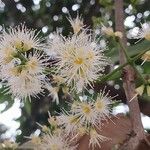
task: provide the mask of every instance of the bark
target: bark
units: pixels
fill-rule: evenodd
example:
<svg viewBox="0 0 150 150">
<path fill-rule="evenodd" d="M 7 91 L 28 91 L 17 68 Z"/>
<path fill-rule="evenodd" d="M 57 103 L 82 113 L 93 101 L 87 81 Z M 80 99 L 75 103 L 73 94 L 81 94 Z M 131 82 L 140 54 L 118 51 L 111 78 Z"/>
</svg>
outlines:
<svg viewBox="0 0 150 150">
<path fill-rule="evenodd" d="M 135 73 L 133 68 L 131 67 L 133 66 L 128 66 L 124 68 L 123 73 L 123 86 L 125 91 L 128 107 L 129 105 L 130 114 L 130 118 L 132 126 L 132 129 L 133 131 L 130 138 L 124 145 L 122 149 L 133 150 L 135 150 L 139 144 L 141 140 L 145 139 L 144 129 L 141 120 L 140 111 L 137 97 L 133 100 L 130 102 L 129 102 L 131 98 L 135 95 Z M 124 45 L 126 47 L 127 40 L 126 38 L 124 26 L 124 17 L 123 0 L 115 0 L 115 20 L 116 26 L 115 24 L 116 30 L 117 31 L 121 31 L 123 34 L 123 38 L 121 41 Z M 126 58 L 122 49 L 121 50 L 120 48 L 119 53 L 120 64 L 123 64 L 127 62 Z"/>
</svg>

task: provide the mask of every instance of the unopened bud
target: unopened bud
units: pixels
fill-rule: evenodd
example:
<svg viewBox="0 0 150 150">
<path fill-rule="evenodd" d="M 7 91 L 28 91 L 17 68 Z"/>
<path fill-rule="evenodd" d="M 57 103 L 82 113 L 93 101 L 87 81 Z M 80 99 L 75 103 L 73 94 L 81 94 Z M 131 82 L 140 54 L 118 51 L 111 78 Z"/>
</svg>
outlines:
<svg viewBox="0 0 150 150">
<path fill-rule="evenodd" d="M 122 32 L 118 31 L 116 31 L 115 34 L 115 36 L 120 38 L 120 40 L 123 36 Z"/>
</svg>

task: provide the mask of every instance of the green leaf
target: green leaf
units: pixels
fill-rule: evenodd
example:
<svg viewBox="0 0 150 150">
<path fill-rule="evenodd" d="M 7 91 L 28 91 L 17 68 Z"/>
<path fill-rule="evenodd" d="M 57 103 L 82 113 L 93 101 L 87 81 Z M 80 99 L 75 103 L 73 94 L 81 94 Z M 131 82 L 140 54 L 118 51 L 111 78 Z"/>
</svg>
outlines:
<svg viewBox="0 0 150 150">
<path fill-rule="evenodd" d="M 150 48 L 150 41 L 145 40 L 135 45 L 131 46 L 130 45 L 127 49 L 127 51 L 130 57 L 132 57 L 136 55 L 141 52 L 141 51 L 146 49 L 149 48 Z M 117 48 L 113 48 L 112 50 L 108 52 L 107 50 L 106 56 L 110 57 L 113 62 L 115 63 L 119 61 L 119 52 Z"/>
<path fill-rule="evenodd" d="M 144 74 L 150 74 L 150 62 L 145 62 L 143 66 L 144 72 Z"/>
</svg>

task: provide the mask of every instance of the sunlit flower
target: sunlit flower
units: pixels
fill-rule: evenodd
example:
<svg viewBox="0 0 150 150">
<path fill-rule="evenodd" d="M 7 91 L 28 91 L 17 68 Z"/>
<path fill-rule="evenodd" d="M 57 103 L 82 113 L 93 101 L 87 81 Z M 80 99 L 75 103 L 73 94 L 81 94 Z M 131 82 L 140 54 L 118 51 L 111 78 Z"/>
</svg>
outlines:
<svg viewBox="0 0 150 150">
<path fill-rule="evenodd" d="M 71 109 L 71 114 L 74 114 L 72 115 L 78 119 L 75 119 L 83 125 L 90 125 L 94 127 L 98 127 L 98 128 L 102 125 L 102 121 L 105 120 L 111 119 L 111 104 L 114 102 L 110 101 L 118 95 L 116 95 L 113 97 L 108 96 L 109 92 L 105 94 L 105 93 L 104 89 L 103 91 L 99 91 L 101 92 L 96 96 L 96 100 L 92 99 L 89 99 L 89 96 L 86 101 L 78 102 L 77 101 L 72 104 Z"/>
<path fill-rule="evenodd" d="M 1 78 L 3 82 L 4 82 L 6 86 L 8 91 L 7 92 L 11 94 L 15 97 L 21 98 L 21 99 L 25 98 L 26 99 L 27 97 L 31 98 L 31 96 L 36 97 L 37 95 L 38 94 L 43 92 L 43 86 L 47 81 L 47 79 L 44 74 L 45 68 L 47 66 L 47 62 L 48 60 L 45 55 L 43 51 L 38 51 L 43 49 L 43 42 L 42 44 L 43 39 L 37 37 L 39 33 L 36 34 L 36 31 L 31 29 L 31 30 L 26 28 L 24 24 L 20 24 L 22 25 L 17 26 L 14 28 L 10 27 L 10 28 L 3 31 L 0 40 L 0 66 Z M 26 53 L 26 51 L 31 50 L 32 48 L 32 52 L 28 53 Z"/>
<path fill-rule="evenodd" d="M 78 15 L 77 16 L 75 19 L 72 19 L 71 15 L 68 19 L 72 27 L 75 34 L 76 34 L 83 29 L 84 25 L 83 23 L 83 19 Z"/>
<path fill-rule="evenodd" d="M 61 42 L 57 42 L 57 48 L 55 47 L 51 47 L 52 51 L 54 48 L 56 53 L 57 53 L 57 57 L 59 61 L 54 65 L 58 65 L 58 74 L 65 79 L 65 82 L 74 89 L 77 89 L 77 91 L 80 91 L 88 85 L 92 86 L 91 84 L 100 76 L 101 76 L 105 66 L 108 64 L 108 58 L 106 58 L 103 54 L 103 50 L 100 50 L 100 49 L 95 40 L 96 39 L 93 39 L 91 34 L 86 34 L 86 31 L 82 31 L 79 35 L 74 35 L 70 38 L 61 38 L 63 39 L 59 41 Z"/>
<path fill-rule="evenodd" d="M 100 149 L 101 147 L 101 145 L 100 145 L 102 142 L 110 140 L 110 139 L 102 135 L 98 134 L 96 130 L 95 129 L 91 129 L 90 134 L 89 147 L 90 145 L 93 150 L 96 148 L 97 145 Z"/>
<path fill-rule="evenodd" d="M 34 56 L 29 55 L 28 57 L 25 55 L 21 55 L 21 57 L 18 57 L 20 56 L 14 58 L 8 63 L 4 65 L 1 65 L 0 70 L 1 68 L 1 75 L 2 79 L 6 79 L 10 77 L 11 78 L 17 76 L 19 76 L 20 75 L 22 71 L 27 75 L 31 76 L 29 75 L 44 75 L 44 71 L 46 66 L 47 66 L 47 59 L 41 57 L 44 55 L 41 55 L 41 56 L 36 52 L 32 55 Z M 23 58 L 23 59 L 21 58 L 22 56 Z"/>
<path fill-rule="evenodd" d="M 33 48 L 36 49 L 40 50 L 43 48 L 43 44 L 42 41 L 44 40 L 38 37 L 39 31 L 36 35 L 36 30 L 31 29 L 27 29 L 27 27 L 23 24 L 20 25 L 13 28 L 11 26 L 10 28 L 3 31 L 1 38 L 0 44 L 1 46 L 0 45 L 0 50 L 4 50 L 9 47 L 13 47 L 17 50 L 22 51 L 27 51 Z"/>
</svg>

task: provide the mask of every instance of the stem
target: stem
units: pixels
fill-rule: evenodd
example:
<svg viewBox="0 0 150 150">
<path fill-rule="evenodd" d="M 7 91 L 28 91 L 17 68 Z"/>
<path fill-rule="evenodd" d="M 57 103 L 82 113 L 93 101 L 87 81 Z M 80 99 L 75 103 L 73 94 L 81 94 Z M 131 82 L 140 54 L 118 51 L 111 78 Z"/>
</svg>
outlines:
<svg viewBox="0 0 150 150">
<path fill-rule="evenodd" d="M 126 56 L 127 61 L 130 61 L 131 59 L 127 52 L 127 51 L 120 39 L 118 39 L 118 42 L 120 47 L 123 51 L 125 56 Z"/>
</svg>

